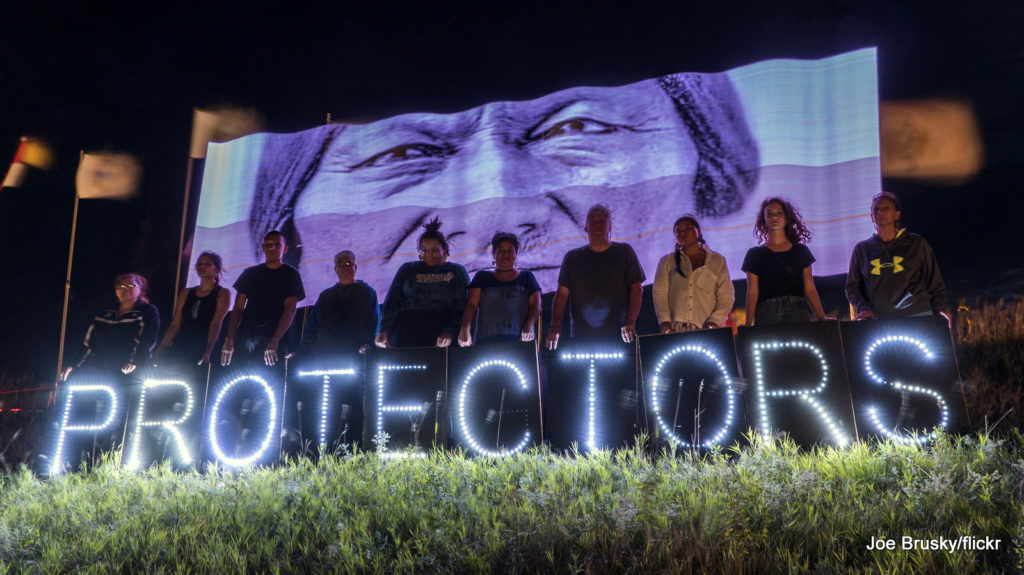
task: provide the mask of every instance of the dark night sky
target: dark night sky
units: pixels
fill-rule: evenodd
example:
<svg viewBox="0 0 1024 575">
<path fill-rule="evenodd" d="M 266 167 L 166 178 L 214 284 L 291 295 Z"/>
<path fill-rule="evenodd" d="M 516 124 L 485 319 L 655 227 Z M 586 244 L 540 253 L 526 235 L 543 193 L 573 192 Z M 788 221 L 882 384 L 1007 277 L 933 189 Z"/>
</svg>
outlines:
<svg viewBox="0 0 1024 575">
<path fill-rule="evenodd" d="M 9 374 L 33 370 L 48 379 L 55 363 L 78 150 L 110 149 L 136 153 L 146 169 L 140 197 L 128 203 L 83 202 L 76 245 L 69 342 L 80 342 L 85 318 L 108 302 L 112 277 L 131 268 L 150 276 L 154 301 L 169 320 L 182 192 L 185 183 L 192 108 L 231 104 L 258 107 L 270 131 L 295 131 L 322 124 L 328 111 L 338 118 L 371 120 L 406 111 L 454 112 L 496 100 L 528 99 L 574 85 L 617 85 L 678 71 L 719 71 L 770 58 L 818 58 L 870 45 L 878 46 L 881 99 L 952 95 L 972 100 L 979 114 L 987 153 L 987 166 L 975 181 L 954 188 L 887 180 L 884 185 L 904 198 L 904 219 L 934 245 L 954 297 L 998 297 L 1024 291 L 1021 179 L 1024 166 L 1024 5 L 1017 1 L 916 3 L 835 1 L 716 2 L 713 7 L 680 2 L 644 6 L 595 2 L 468 2 L 392 5 L 357 3 L 209 2 L 187 10 L 176 3 L 140 3 L 122 8 L 99 2 L 51 3 L 7 0 L 0 8 L 0 162 L 13 155 L 21 134 L 45 138 L 55 146 L 59 157 L 52 172 L 35 175 L 25 188 L 0 193 L 0 289 L 4 295 L 0 319 L 0 370 Z M 78 345 L 68 345 L 69 355 L 78 358 Z"/>
</svg>

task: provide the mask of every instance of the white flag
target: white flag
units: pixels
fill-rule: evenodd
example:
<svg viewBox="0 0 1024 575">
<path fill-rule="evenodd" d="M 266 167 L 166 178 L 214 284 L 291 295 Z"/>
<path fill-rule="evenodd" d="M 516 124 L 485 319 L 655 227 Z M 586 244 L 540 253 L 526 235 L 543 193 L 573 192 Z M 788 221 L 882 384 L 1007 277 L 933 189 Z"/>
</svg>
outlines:
<svg viewBox="0 0 1024 575">
<path fill-rule="evenodd" d="M 215 110 L 194 110 L 193 128 L 190 154 L 190 158 L 201 159 L 206 157 L 207 143 L 212 142 L 224 142 L 260 131 L 262 122 L 258 113 L 253 109 L 239 109 L 227 108 Z"/>
<path fill-rule="evenodd" d="M 133 155 L 121 153 L 83 153 L 76 176 L 76 188 L 79 197 L 83 199 L 128 199 L 134 196 L 137 192 L 142 170 L 140 163 Z"/>
</svg>

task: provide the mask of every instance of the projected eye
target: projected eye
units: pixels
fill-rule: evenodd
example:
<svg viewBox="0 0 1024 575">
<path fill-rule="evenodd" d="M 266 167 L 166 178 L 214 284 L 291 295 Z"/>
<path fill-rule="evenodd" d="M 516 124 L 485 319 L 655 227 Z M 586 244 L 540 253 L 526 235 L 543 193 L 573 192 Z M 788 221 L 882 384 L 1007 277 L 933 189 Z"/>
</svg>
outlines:
<svg viewBox="0 0 1024 575">
<path fill-rule="evenodd" d="M 378 167 L 385 167 L 393 165 L 399 165 L 405 162 L 434 158 L 445 158 L 453 154 L 454 148 L 449 145 L 440 145 L 421 143 L 413 143 L 396 146 L 374 155 L 354 166 L 353 169 Z"/>
<path fill-rule="evenodd" d="M 593 135 L 613 133 L 619 130 L 618 126 L 585 117 L 575 117 L 557 121 L 548 121 L 542 124 L 529 135 L 530 140 L 545 140 L 561 136 L 582 134 Z"/>
</svg>

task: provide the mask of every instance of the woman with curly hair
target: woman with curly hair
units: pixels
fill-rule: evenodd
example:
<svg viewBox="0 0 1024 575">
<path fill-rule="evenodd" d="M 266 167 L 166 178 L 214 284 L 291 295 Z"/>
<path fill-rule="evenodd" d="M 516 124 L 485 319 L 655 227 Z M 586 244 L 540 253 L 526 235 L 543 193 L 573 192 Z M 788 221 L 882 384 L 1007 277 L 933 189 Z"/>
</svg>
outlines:
<svg viewBox="0 0 1024 575">
<path fill-rule="evenodd" d="M 755 225 L 754 234 L 760 245 L 747 251 L 742 267 L 747 275 L 746 318 L 745 326 L 801 322 L 826 319 L 814 282 L 811 266 L 815 259 L 805 244 L 810 240 L 811 232 L 803 222 L 797 209 L 786 199 L 771 196 L 762 202 Z"/>
<path fill-rule="evenodd" d="M 443 223 L 436 217 L 424 226 L 425 230 L 418 239 L 419 261 L 408 262 L 399 267 L 385 298 L 380 329 L 374 343 L 379 347 L 410 347 L 429 346 L 446 347 L 450 345 L 454 335 L 458 334 L 467 299 L 468 273 L 462 265 L 446 261 L 450 253 L 447 237 L 439 231 Z"/>
</svg>

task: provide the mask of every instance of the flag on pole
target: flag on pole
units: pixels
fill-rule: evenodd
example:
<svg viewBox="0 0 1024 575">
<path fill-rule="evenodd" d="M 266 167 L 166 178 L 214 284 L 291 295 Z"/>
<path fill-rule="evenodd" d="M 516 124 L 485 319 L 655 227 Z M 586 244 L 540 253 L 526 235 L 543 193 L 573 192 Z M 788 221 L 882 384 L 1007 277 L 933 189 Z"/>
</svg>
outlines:
<svg viewBox="0 0 1024 575">
<path fill-rule="evenodd" d="M 984 163 L 984 151 L 974 112 L 971 106 L 963 101 L 940 99 L 885 101 L 879 103 L 880 123 L 881 167 L 883 177 L 914 179 L 953 184 L 965 181 L 976 175 Z"/>
<path fill-rule="evenodd" d="M 249 108 L 224 108 L 212 110 L 194 109 L 193 129 L 190 153 L 190 157 L 196 159 L 202 159 L 206 157 L 207 143 L 212 142 L 224 142 L 260 131 L 262 124 L 260 116 L 256 110 Z"/>
<path fill-rule="evenodd" d="M 128 199 L 134 196 L 137 192 L 142 170 L 140 163 L 133 155 L 122 153 L 82 153 L 76 177 L 76 189 L 79 197 L 83 199 Z"/>
<path fill-rule="evenodd" d="M 53 165 L 53 154 L 48 145 L 43 142 L 27 137 L 22 137 L 11 165 L 0 186 L 13 188 L 20 187 L 24 182 L 32 168 L 47 170 Z"/>
</svg>

